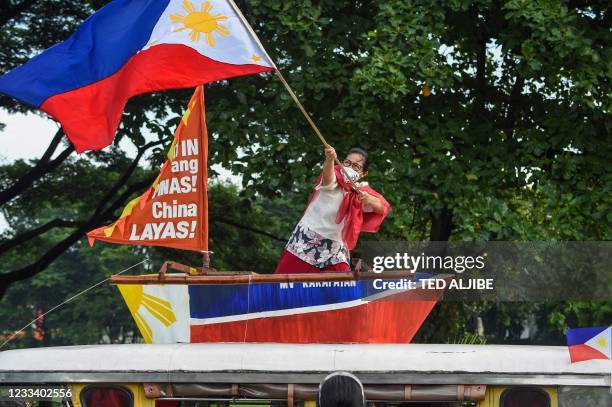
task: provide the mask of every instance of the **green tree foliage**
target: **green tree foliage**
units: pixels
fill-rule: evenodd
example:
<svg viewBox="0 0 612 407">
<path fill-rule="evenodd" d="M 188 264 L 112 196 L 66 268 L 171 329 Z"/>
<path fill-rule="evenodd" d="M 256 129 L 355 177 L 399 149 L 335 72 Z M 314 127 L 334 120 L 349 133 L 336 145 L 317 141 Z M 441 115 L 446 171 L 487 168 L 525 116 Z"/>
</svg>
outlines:
<svg viewBox="0 0 612 407">
<path fill-rule="evenodd" d="M 607 2 L 570 0 L 334 1 L 243 0 L 237 3 L 327 139 L 341 152 L 357 144 L 370 152 L 372 160 L 369 181 L 388 198 L 394 210 L 375 239 L 409 240 L 610 240 L 612 227 L 609 161 L 611 155 L 610 79 L 612 75 L 610 12 Z M 280 83 L 270 74 L 207 85 L 207 114 L 210 137 L 210 161 L 243 175 L 241 190 L 229 192 L 245 216 L 262 209 L 269 219 L 283 219 L 276 235 L 282 239 L 300 214 L 321 161 L 322 148 Z M 612 316 L 609 305 L 580 303 L 544 304 L 447 304 L 437 306 L 416 340 L 443 341 L 474 329 L 474 319 L 482 318 L 489 343 L 519 340 L 525 322 L 540 327 L 534 342 L 559 343 L 566 326 L 609 323 Z M 13 0 L 0 10 L 0 71 L 5 71 L 52 44 L 66 38 L 79 22 L 105 1 Z M 76 164 L 69 146 L 62 146 L 65 157 L 31 162 L 17 162 L 4 167 L 0 195 L 18 184 L 2 209 L 11 220 L 11 229 L 5 232 L 5 242 L 13 242 L 17 236 L 47 225 L 63 208 L 53 204 L 46 208 L 27 206 L 39 200 Z M 113 196 L 114 200 L 159 164 L 163 150 L 189 96 L 187 89 L 137 97 L 128 104 L 117 139 L 127 138 L 138 148 L 152 151 L 145 166 L 131 172 Z M 88 185 L 73 182 L 65 175 L 66 190 L 56 190 L 58 202 L 69 202 L 75 217 L 62 217 L 40 236 L 46 243 L 27 242 L 2 257 L 2 276 L 41 259 L 43 247 L 51 247 L 78 223 L 88 219 L 104 197 Z M 130 168 L 129 160 L 119 149 L 85 155 L 93 170 L 86 171 L 97 186 L 109 186 Z M 211 236 L 223 256 L 244 237 L 228 228 L 228 234 Z M 262 236 L 255 263 L 271 268 L 277 255 Z M 27 110 L 13 100 L 0 96 L 0 105 L 11 112 Z M 49 275 L 56 262 L 37 267 L 31 274 Z M 249 256 L 237 259 L 239 268 L 254 269 Z M 101 170 L 114 165 L 124 173 Z M 31 246 L 33 255 L 17 258 Z M 98 224 L 104 219 L 95 216 L 92 222 Z M 65 257 L 75 248 L 69 244 Z M 221 246 L 224 238 L 233 244 Z"/>
</svg>

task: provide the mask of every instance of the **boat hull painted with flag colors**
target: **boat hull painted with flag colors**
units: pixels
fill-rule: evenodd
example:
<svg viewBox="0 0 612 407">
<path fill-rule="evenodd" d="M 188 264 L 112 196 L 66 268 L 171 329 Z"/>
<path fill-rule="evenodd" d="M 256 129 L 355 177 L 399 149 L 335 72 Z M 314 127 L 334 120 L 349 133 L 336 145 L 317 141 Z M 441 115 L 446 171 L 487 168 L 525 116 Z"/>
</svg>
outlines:
<svg viewBox="0 0 612 407">
<path fill-rule="evenodd" d="M 584 328 L 576 328 L 568 330 L 566 334 L 571 361 L 572 363 L 595 359 L 612 359 L 612 327 L 608 326 L 600 326 L 602 327 Z"/>
<path fill-rule="evenodd" d="M 150 327 L 142 334 L 149 343 L 167 343 L 169 338 L 189 338 L 189 342 L 266 342 L 289 343 L 409 343 L 412 339 L 442 294 L 443 290 L 424 290 L 420 288 L 382 289 L 379 281 L 371 280 L 340 282 L 313 282 L 175 286 L 167 285 L 119 285 L 120 290 L 141 330 L 143 325 Z M 172 305 L 176 313 L 170 318 L 177 323 L 163 325 L 150 316 L 162 311 L 150 310 L 160 304 L 173 303 L 172 297 L 178 298 L 176 289 L 184 290 L 184 297 L 190 299 L 188 312 L 182 304 Z M 189 331 L 169 334 L 164 330 L 185 329 L 185 318 L 189 321 Z M 148 292 L 148 303 L 139 304 L 143 289 Z M 172 292 L 167 295 L 163 293 L 164 287 L 171 287 Z M 419 275 L 412 281 L 428 277 Z"/>
<path fill-rule="evenodd" d="M 79 152 L 106 147 L 112 142 L 127 100 L 134 95 L 167 89 L 194 87 L 198 85 L 228 78 L 273 70 L 274 65 L 229 1 L 219 0 L 193 3 L 185 0 L 115 0 L 102 8 L 83 23 L 68 40 L 49 49 L 0 78 L 0 91 L 46 112 L 61 123 L 66 134 Z"/>
</svg>

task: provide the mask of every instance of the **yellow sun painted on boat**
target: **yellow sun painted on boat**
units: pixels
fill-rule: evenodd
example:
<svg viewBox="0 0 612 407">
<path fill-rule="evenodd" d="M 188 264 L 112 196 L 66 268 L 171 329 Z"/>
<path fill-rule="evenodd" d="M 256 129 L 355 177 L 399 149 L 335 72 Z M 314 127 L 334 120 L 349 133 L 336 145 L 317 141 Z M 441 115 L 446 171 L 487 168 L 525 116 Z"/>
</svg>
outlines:
<svg viewBox="0 0 612 407">
<path fill-rule="evenodd" d="M 154 335 L 151 327 L 145 317 L 149 314 L 159 321 L 166 327 L 177 321 L 173 311 L 171 304 L 167 301 L 149 294 L 144 293 L 143 285 L 117 285 L 146 343 L 152 343 Z M 144 310 L 148 311 L 148 314 L 143 312 Z"/>
<path fill-rule="evenodd" d="M 173 30 L 173 32 L 179 32 L 185 30 L 190 30 L 189 38 L 194 42 L 198 42 L 203 34 L 209 46 L 214 47 L 215 43 L 214 32 L 225 37 L 231 33 L 219 23 L 228 19 L 228 17 L 219 13 L 213 15 L 211 12 L 213 7 L 209 1 L 203 2 L 199 12 L 189 0 L 184 0 L 182 7 L 187 13 L 187 15 L 178 14 L 178 13 L 171 15 L 170 20 L 174 22 L 182 23 L 184 26 Z"/>
</svg>

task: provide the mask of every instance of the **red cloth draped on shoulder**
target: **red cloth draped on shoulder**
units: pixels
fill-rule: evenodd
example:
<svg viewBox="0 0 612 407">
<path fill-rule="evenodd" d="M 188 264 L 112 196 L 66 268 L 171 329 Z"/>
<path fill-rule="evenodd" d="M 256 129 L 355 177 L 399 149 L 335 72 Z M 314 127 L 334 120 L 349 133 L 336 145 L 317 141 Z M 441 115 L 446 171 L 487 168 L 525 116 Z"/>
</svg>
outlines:
<svg viewBox="0 0 612 407">
<path fill-rule="evenodd" d="M 361 202 L 357 193 L 352 188 L 350 183 L 344 181 L 340 168 L 336 165 L 335 170 L 336 180 L 341 188 L 349 192 L 345 195 L 342 203 L 337 213 L 336 222 L 340 223 L 345 220 L 343 231 L 343 239 L 350 251 L 355 248 L 360 232 L 367 232 L 376 233 L 391 209 L 390 205 L 383 196 L 368 185 L 359 186 L 358 189 L 376 197 L 382 201 L 384 206 L 384 213 L 368 212 L 363 212 Z M 318 191 L 315 189 L 309 200 L 309 205 L 316 196 Z M 316 185 L 319 185 L 322 179 L 322 173 L 318 179 Z"/>
</svg>

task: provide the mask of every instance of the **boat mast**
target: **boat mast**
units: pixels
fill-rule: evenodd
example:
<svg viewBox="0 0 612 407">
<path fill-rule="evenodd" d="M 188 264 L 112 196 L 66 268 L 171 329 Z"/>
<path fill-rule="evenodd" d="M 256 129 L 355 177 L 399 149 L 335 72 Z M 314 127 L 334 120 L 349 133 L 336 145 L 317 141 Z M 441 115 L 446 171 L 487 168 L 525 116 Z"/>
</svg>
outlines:
<svg viewBox="0 0 612 407">
<path fill-rule="evenodd" d="M 208 154 L 208 137 L 206 121 L 204 119 L 200 133 L 201 146 L 200 153 L 200 163 L 202 183 L 202 218 L 201 216 L 202 222 L 200 231 L 201 247 L 203 248 L 202 253 L 202 268 L 205 270 L 210 268 L 210 260 L 209 241 L 208 187 L 208 170 L 207 166 Z M 198 85 L 200 98 L 200 117 L 205 118 L 204 109 L 204 89 L 203 85 Z"/>
</svg>

